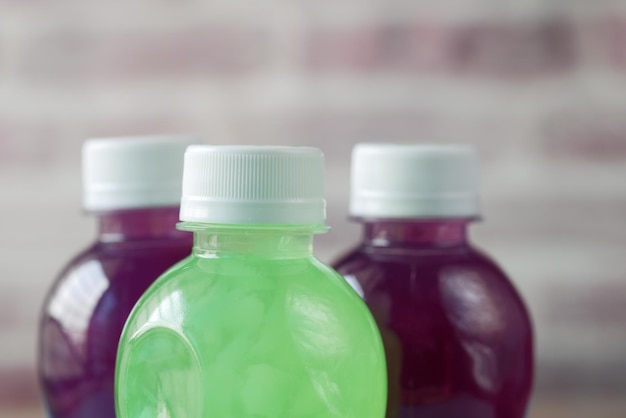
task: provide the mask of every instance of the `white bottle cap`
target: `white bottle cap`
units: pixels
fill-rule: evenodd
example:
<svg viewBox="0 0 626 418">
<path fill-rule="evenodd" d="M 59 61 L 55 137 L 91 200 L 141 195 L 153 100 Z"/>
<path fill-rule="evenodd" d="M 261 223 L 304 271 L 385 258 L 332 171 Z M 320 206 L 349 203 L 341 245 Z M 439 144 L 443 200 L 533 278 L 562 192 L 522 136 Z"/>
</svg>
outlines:
<svg viewBox="0 0 626 418">
<path fill-rule="evenodd" d="M 180 219 L 184 221 L 204 223 L 239 224 L 323 225 L 325 220 L 324 179 L 324 161 L 322 152 L 316 148 L 265 146 L 191 146 L 185 154 L 185 161 Z"/>
<path fill-rule="evenodd" d="M 357 144 L 353 150 L 352 158 L 351 215 L 356 217 L 371 218 L 428 218 L 475 217 L 479 216 L 478 180 L 478 155 L 473 147 L 464 145 L 389 144 Z"/>
<path fill-rule="evenodd" d="M 83 200 L 85 209 L 89 211 L 99 211 L 166 206 L 178 206 L 180 202 L 184 152 L 187 146 L 203 142 L 199 138 L 190 136 L 160 135 L 162 136 L 150 136 L 88 139 L 83 145 L 82 154 Z"/>
</svg>

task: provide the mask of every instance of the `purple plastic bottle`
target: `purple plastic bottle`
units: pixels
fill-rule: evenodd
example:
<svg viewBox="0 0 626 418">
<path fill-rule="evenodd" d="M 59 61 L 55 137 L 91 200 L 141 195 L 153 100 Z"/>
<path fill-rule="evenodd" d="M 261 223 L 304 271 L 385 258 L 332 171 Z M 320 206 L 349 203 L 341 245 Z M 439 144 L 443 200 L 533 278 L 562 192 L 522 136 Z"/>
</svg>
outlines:
<svg viewBox="0 0 626 418">
<path fill-rule="evenodd" d="M 39 344 L 39 373 L 48 416 L 54 418 L 115 418 L 114 397 L 114 373 L 118 341 L 128 315 L 137 300 L 159 275 L 174 264 L 189 255 L 192 247 L 192 234 L 175 229 L 179 214 L 184 149 L 191 143 L 198 142 L 195 138 L 159 136 L 150 137 L 95 139 L 86 141 L 83 152 L 84 207 L 99 218 L 99 232 L 95 243 L 71 261 L 54 283 L 44 303 L 40 325 Z"/>
<path fill-rule="evenodd" d="M 525 416 L 533 381 L 533 334 L 528 312 L 515 288 L 496 264 L 469 243 L 467 231 L 469 223 L 478 218 L 478 165 L 475 150 L 465 146 L 359 144 L 353 152 L 351 213 L 364 227 L 364 239 L 356 248 L 333 265 L 364 299 L 377 321 L 384 341 L 388 367 L 389 390 L 387 418 L 521 418 Z"/>
</svg>

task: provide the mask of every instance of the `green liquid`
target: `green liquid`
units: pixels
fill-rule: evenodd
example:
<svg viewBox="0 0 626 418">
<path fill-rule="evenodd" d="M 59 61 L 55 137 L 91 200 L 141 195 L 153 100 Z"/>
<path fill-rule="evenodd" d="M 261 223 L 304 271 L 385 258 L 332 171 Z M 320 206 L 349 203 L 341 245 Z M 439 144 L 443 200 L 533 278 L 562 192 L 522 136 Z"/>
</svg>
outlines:
<svg viewBox="0 0 626 418">
<path fill-rule="evenodd" d="M 330 417 L 353 418 L 380 418 L 384 416 L 386 397 L 386 369 L 383 349 L 377 328 L 366 306 L 340 276 L 310 255 L 286 250 L 291 241 L 282 237 L 258 237 L 242 251 L 194 254 L 164 274 L 142 297 L 129 318 L 121 339 L 117 363 L 116 390 L 118 417 L 123 418 L 271 418 L 321 418 Z M 281 257 L 271 258 L 257 249 L 280 252 Z"/>
</svg>

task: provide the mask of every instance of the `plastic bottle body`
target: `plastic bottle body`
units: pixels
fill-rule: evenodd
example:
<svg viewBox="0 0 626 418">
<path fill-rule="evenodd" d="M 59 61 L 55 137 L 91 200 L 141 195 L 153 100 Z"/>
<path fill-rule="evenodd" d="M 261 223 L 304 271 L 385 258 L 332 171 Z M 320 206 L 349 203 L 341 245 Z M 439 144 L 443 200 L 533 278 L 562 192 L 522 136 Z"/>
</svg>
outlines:
<svg viewBox="0 0 626 418">
<path fill-rule="evenodd" d="M 185 418 L 234 417 L 242 418 L 263 417 L 282 418 L 307 417 L 378 418 L 384 415 L 386 387 L 383 347 L 376 326 L 365 305 L 336 272 L 316 260 L 311 254 L 311 234 L 257 233 L 252 228 L 236 232 L 197 232 L 193 256 L 162 276 L 141 299 L 128 321 L 121 340 L 117 369 L 117 408 L 119 418 L 159 417 Z"/>
<path fill-rule="evenodd" d="M 114 372 L 118 341 L 126 319 L 132 308 L 143 292 L 169 267 L 189 255 L 192 245 L 191 234 L 175 230 L 178 208 L 155 208 L 102 213 L 99 240 L 69 264 L 54 283 L 44 303 L 39 330 L 39 375 L 49 416 L 55 418 L 114 418 Z"/>
<path fill-rule="evenodd" d="M 525 416 L 533 380 L 533 340 L 530 319 L 523 302 L 511 283 L 497 266 L 485 256 L 470 246 L 465 237 L 466 220 L 446 221 L 367 221 L 366 238 L 361 245 L 336 263 L 335 267 L 362 296 L 376 319 L 384 341 L 388 364 L 389 398 L 387 418 L 445 417 L 450 418 L 521 418 Z"/>
</svg>

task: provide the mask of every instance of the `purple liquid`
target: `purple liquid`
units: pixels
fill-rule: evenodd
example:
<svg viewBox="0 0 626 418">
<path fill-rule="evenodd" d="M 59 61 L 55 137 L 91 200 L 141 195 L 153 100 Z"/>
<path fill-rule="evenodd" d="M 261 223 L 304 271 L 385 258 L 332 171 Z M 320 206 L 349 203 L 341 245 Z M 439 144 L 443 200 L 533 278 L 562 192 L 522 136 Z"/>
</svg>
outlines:
<svg viewBox="0 0 626 418">
<path fill-rule="evenodd" d="M 178 219 L 178 208 L 163 208 L 119 211 L 101 215 L 99 236 L 95 243 L 71 262 L 55 282 L 45 301 L 40 325 L 39 346 L 39 373 L 50 418 L 115 418 L 114 397 L 114 376 L 116 355 L 119 338 L 127 317 L 137 300 L 161 273 L 191 253 L 193 234 L 176 230 L 175 225 Z"/>
<path fill-rule="evenodd" d="M 365 238 L 360 246 L 338 261 L 334 266 L 363 297 L 378 323 L 384 342 L 387 359 L 389 384 L 387 418 L 521 418 L 525 416 L 533 380 L 533 338 L 529 315 L 519 295 L 502 271 L 488 258 L 470 246 L 466 238 L 467 220 L 444 221 L 365 221 Z"/>
</svg>

